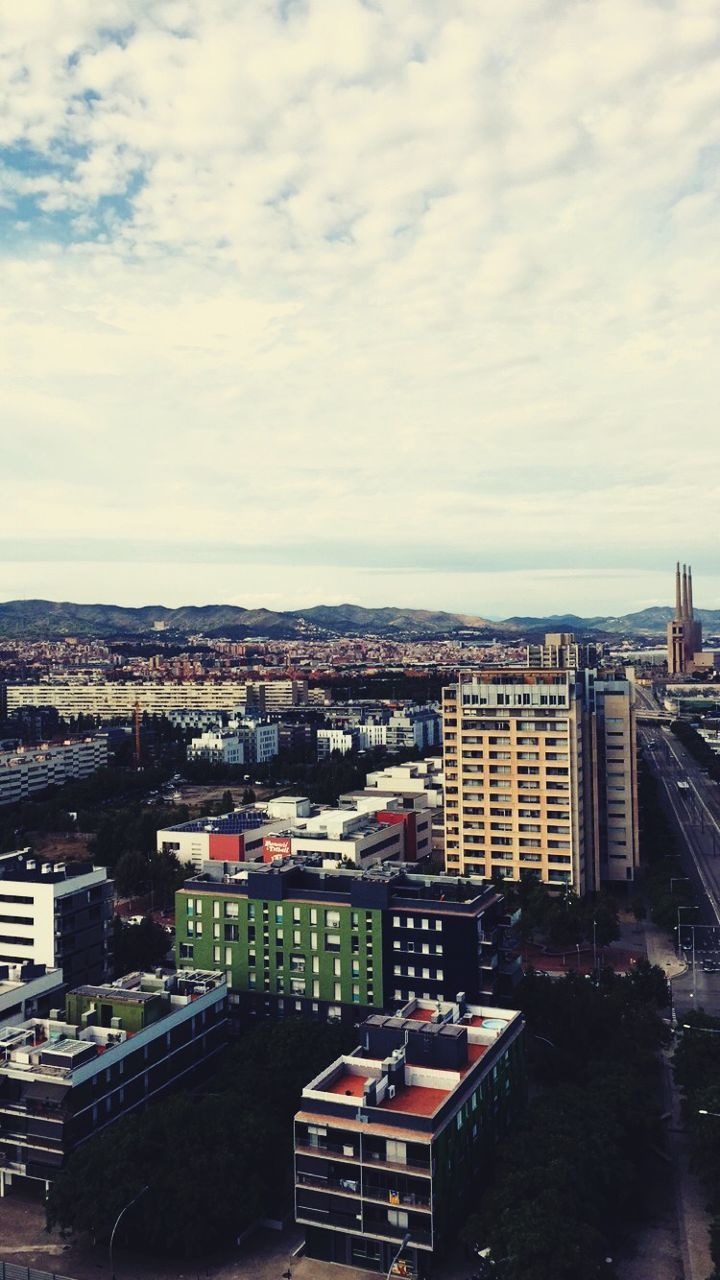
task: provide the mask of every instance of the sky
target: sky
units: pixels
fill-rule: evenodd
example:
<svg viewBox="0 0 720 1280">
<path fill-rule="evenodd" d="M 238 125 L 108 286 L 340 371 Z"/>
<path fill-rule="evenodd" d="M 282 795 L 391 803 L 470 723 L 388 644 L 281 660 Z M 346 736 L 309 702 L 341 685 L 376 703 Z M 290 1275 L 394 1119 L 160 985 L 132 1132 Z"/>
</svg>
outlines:
<svg viewBox="0 0 720 1280">
<path fill-rule="evenodd" d="M 557 612 L 616 613 L 671 601 L 675 559 L 693 562 L 696 605 L 718 608 L 720 500 L 719 360 L 720 11 L 714 0 L 140 0 L 36 0 L 0 6 L 0 597 L 163 604 L 224 602 L 281 609 L 344 602 L 446 609 L 489 617 Z"/>
</svg>

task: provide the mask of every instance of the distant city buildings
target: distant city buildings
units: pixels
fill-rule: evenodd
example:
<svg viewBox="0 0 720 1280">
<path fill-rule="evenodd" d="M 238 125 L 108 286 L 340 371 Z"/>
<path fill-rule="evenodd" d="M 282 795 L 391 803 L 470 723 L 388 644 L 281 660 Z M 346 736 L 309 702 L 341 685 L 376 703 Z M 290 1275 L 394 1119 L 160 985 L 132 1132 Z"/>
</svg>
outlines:
<svg viewBox="0 0 720 1280">
<path fill-rule="evenodd" d="M 468 1003 L 462 994 L 454 1002 L 412 999 L 395 1016 L 371 1015 L 359 1028 L 357 1048 L 334 1061 L 304 1088 L 295 1121 L 295 1217 L 304 1230 L 306 1256 L 387 1275 L 427 1277 L 430 1260 L 439 1258 L 456 1244 L 458 1230 L 486 1178 L 496 1151 L 524 1109 L 526 1088 L 522 1017 L 518 1012 Z"/>
<path fill-rule="evenodd" d="M 0 751 L 0 806 L 16 803 L 51 786 L 59 786 L 69 781 L 86 778 L 108 764 L 108 738 L 103 734 L 46 743 L 35 746 L 18 746 Z"/>
<path fill-rule="evenodd" d="M 639 859 L 638 832 L 636 738 L 633 682 L 628 679 L 602 679 L 592 670 L 514 669 L 481 671 L 444 690 L 445 860 L 447 872 L 519 880 L 523 874 L 532 874 L 549 886 L 570 886 L 580 894 L 606 881 L 632 882 Z"/>
</svg>

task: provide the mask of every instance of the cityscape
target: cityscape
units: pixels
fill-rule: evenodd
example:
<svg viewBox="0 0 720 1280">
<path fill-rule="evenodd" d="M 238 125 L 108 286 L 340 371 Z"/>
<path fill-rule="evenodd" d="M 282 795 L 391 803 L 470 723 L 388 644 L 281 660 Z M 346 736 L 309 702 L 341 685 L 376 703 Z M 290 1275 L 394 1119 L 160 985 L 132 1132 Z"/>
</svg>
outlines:
<svg viewBox="0 0 720 1280">
<path fill-rule="evenodd" d="M 150 626 L 136 636 L 9 638 L 0 641 L 0 902 L 0 1194 L 4 1207 L 23 1206 L 65 1239 L 79 1280 L 88 1265 L 172 1275 L 173 1258 L 201 1258 L 218 1276 L 366 1274 L 427 1277 L 548 1275 L 622 1277 L 653 1273 L 660 1255 L 692 1276 L 711 1256 L 714 1171 L 707 1133 L 718 1085 L 713 1035 L 720 1025 L 720 637 L 705 636 L 694 611 L 692 570 L 676 565 L 673 605 L 658 610 L 657 634 L 520 630 L 506 637 L 382 635 L 242 640 Z M 589 1177 L 583 1145 L 603 1134 L 612 1177 L 593 1235 L 586 1203 L 552 1218 L 555 1190 Z M 562 1151 L 563 1171 L 544 1213 L 549 1256 L 538 1259 L 535 1228 L 505 1202 L 517 1178 L 543 1196 L 548 1141 Z M 204 1180 L 185 1215 L 175 1149 L 191 1108 L 205 1117 L 193 1141 Z M 266 1129 L 268 1168 L 248 1155 L 256 1126 Z M 613 1182 L 621 1168 L 638 1201 L 629 1215 Z M 560 1137 L 553 1125 L 580 1106 L 581 1131 Z M 221 1177 L 226 1181 L 223 1209 L 209 1214 Z M 213 1108 L 232 1112 L 229 1131 Z"/>
<path fill-rule="evenodd" d="M 718 206 L 720 9 L 708 0 L 244 0 L 35 0 L 0 11 L 0 364 L 3 498 L 0 507 L 0 1280 L 720 1280 L 720 568 L 718 564 Z"/>
</svg>

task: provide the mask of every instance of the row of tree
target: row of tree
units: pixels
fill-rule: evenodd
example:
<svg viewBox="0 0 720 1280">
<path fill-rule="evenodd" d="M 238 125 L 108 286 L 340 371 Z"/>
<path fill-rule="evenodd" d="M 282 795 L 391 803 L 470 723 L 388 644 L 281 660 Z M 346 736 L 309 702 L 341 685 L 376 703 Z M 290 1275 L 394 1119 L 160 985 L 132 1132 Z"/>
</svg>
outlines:
<svg viewBox="0 0 720 1280">
<path fill-rule="evenodd" d="M 513 886 L 500 877 L 495 883 L 505 895 L 509 912 L 520 911 L 519 933 L 523 940 L 529 940 L 539 933 L 553 948 L 596 943 L 600 948 L 619 938 L 618 911 L 616 901 L 608 894 L 592 892 L 580 897 L 568 888 L 559 895 L 553 892 L 532 873 L 527 873 Z"/>
<path fill-rule="evenodd" d="M 573 974 L 555 983 L 531 974 L 525 982 L 522 1000 L 530 1043 L 533 1086 L 525 1120 L 501 1147 L 492 1183 L 477 1188 L 478 1208 L 464 1226 L 463 1237 L 469 1248 L 489 1249 L 495 1264 L 487 1272 L 499 1280 L 610 1280 L 616 1273 L 611 1259 L 630 1245 L 633 1230 L 650 1209 L 646 1197 L 648 1167 L 661 1134 L 657 1051 L 668 1035 L 659 1011 L 667 1004 L 667 983 L 661 970 L 642 963 L 632 975 L 620 976 L 603 970 L 597 985 Z"/>
<path fill-rule="evenodd" d="M 120 1210 L 147 1187 L 124 1220 L 124 1239 L 140 1249 L 185 1256 L 207 1255 L 230 1244 L 249 1224 L 289 1203 L 292 1165 L 292 1121 L 303 1087 L 326 1065 L 356 1042 L 356 1032 L 341 1027 L 295 1019 L 278 1023 L 264 1022 L 251 1030 L 235 1048 L 228 1050 L 219 1070 L 196 1093 L 183 1093 L 163 1100 L 139 1114 L 125 1117 L 78 1149 L 52 1185 L 47 1202 L 47 1226 L 88 1233 L 97 1241 L 107 1241 Z"/>
<path fill-rule="evenodd" d="M 720 782 L 720 756 L 713 750 L 705 739 L 687 721 L 677 720 L 671 724 L 671 730 L 682 744 L 699 764 L 703 767 L 714 780 Z"/>
<path fill-rule="evenodd" d="M 711 1280 L 720 1280 L 720 1020 L 700 1012 L 687 1015 L 687 1024 L 690 1029 L 685 1029 L 674 1053 L 675 1080 L 684 1093 L 685 1120 L 691 1143 L 692 1163 L 703 1184 L 712 1216 L 710 1232 L 711 1253 L 715 1269 Z"/>
</svg>

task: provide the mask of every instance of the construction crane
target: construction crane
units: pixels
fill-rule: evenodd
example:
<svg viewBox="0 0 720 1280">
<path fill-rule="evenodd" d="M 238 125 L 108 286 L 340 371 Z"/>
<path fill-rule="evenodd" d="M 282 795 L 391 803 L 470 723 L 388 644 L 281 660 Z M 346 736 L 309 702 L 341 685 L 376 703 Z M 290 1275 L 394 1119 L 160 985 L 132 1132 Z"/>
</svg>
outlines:
<svg viewBox="0 0 720 1280">
<path fill-rule="evenodd" d="M 138 699 L 133 707 L 134 739 L 134 762 L 136 770 L 140 770 L 141 766 L 141 707 Z"/>
</svg>

